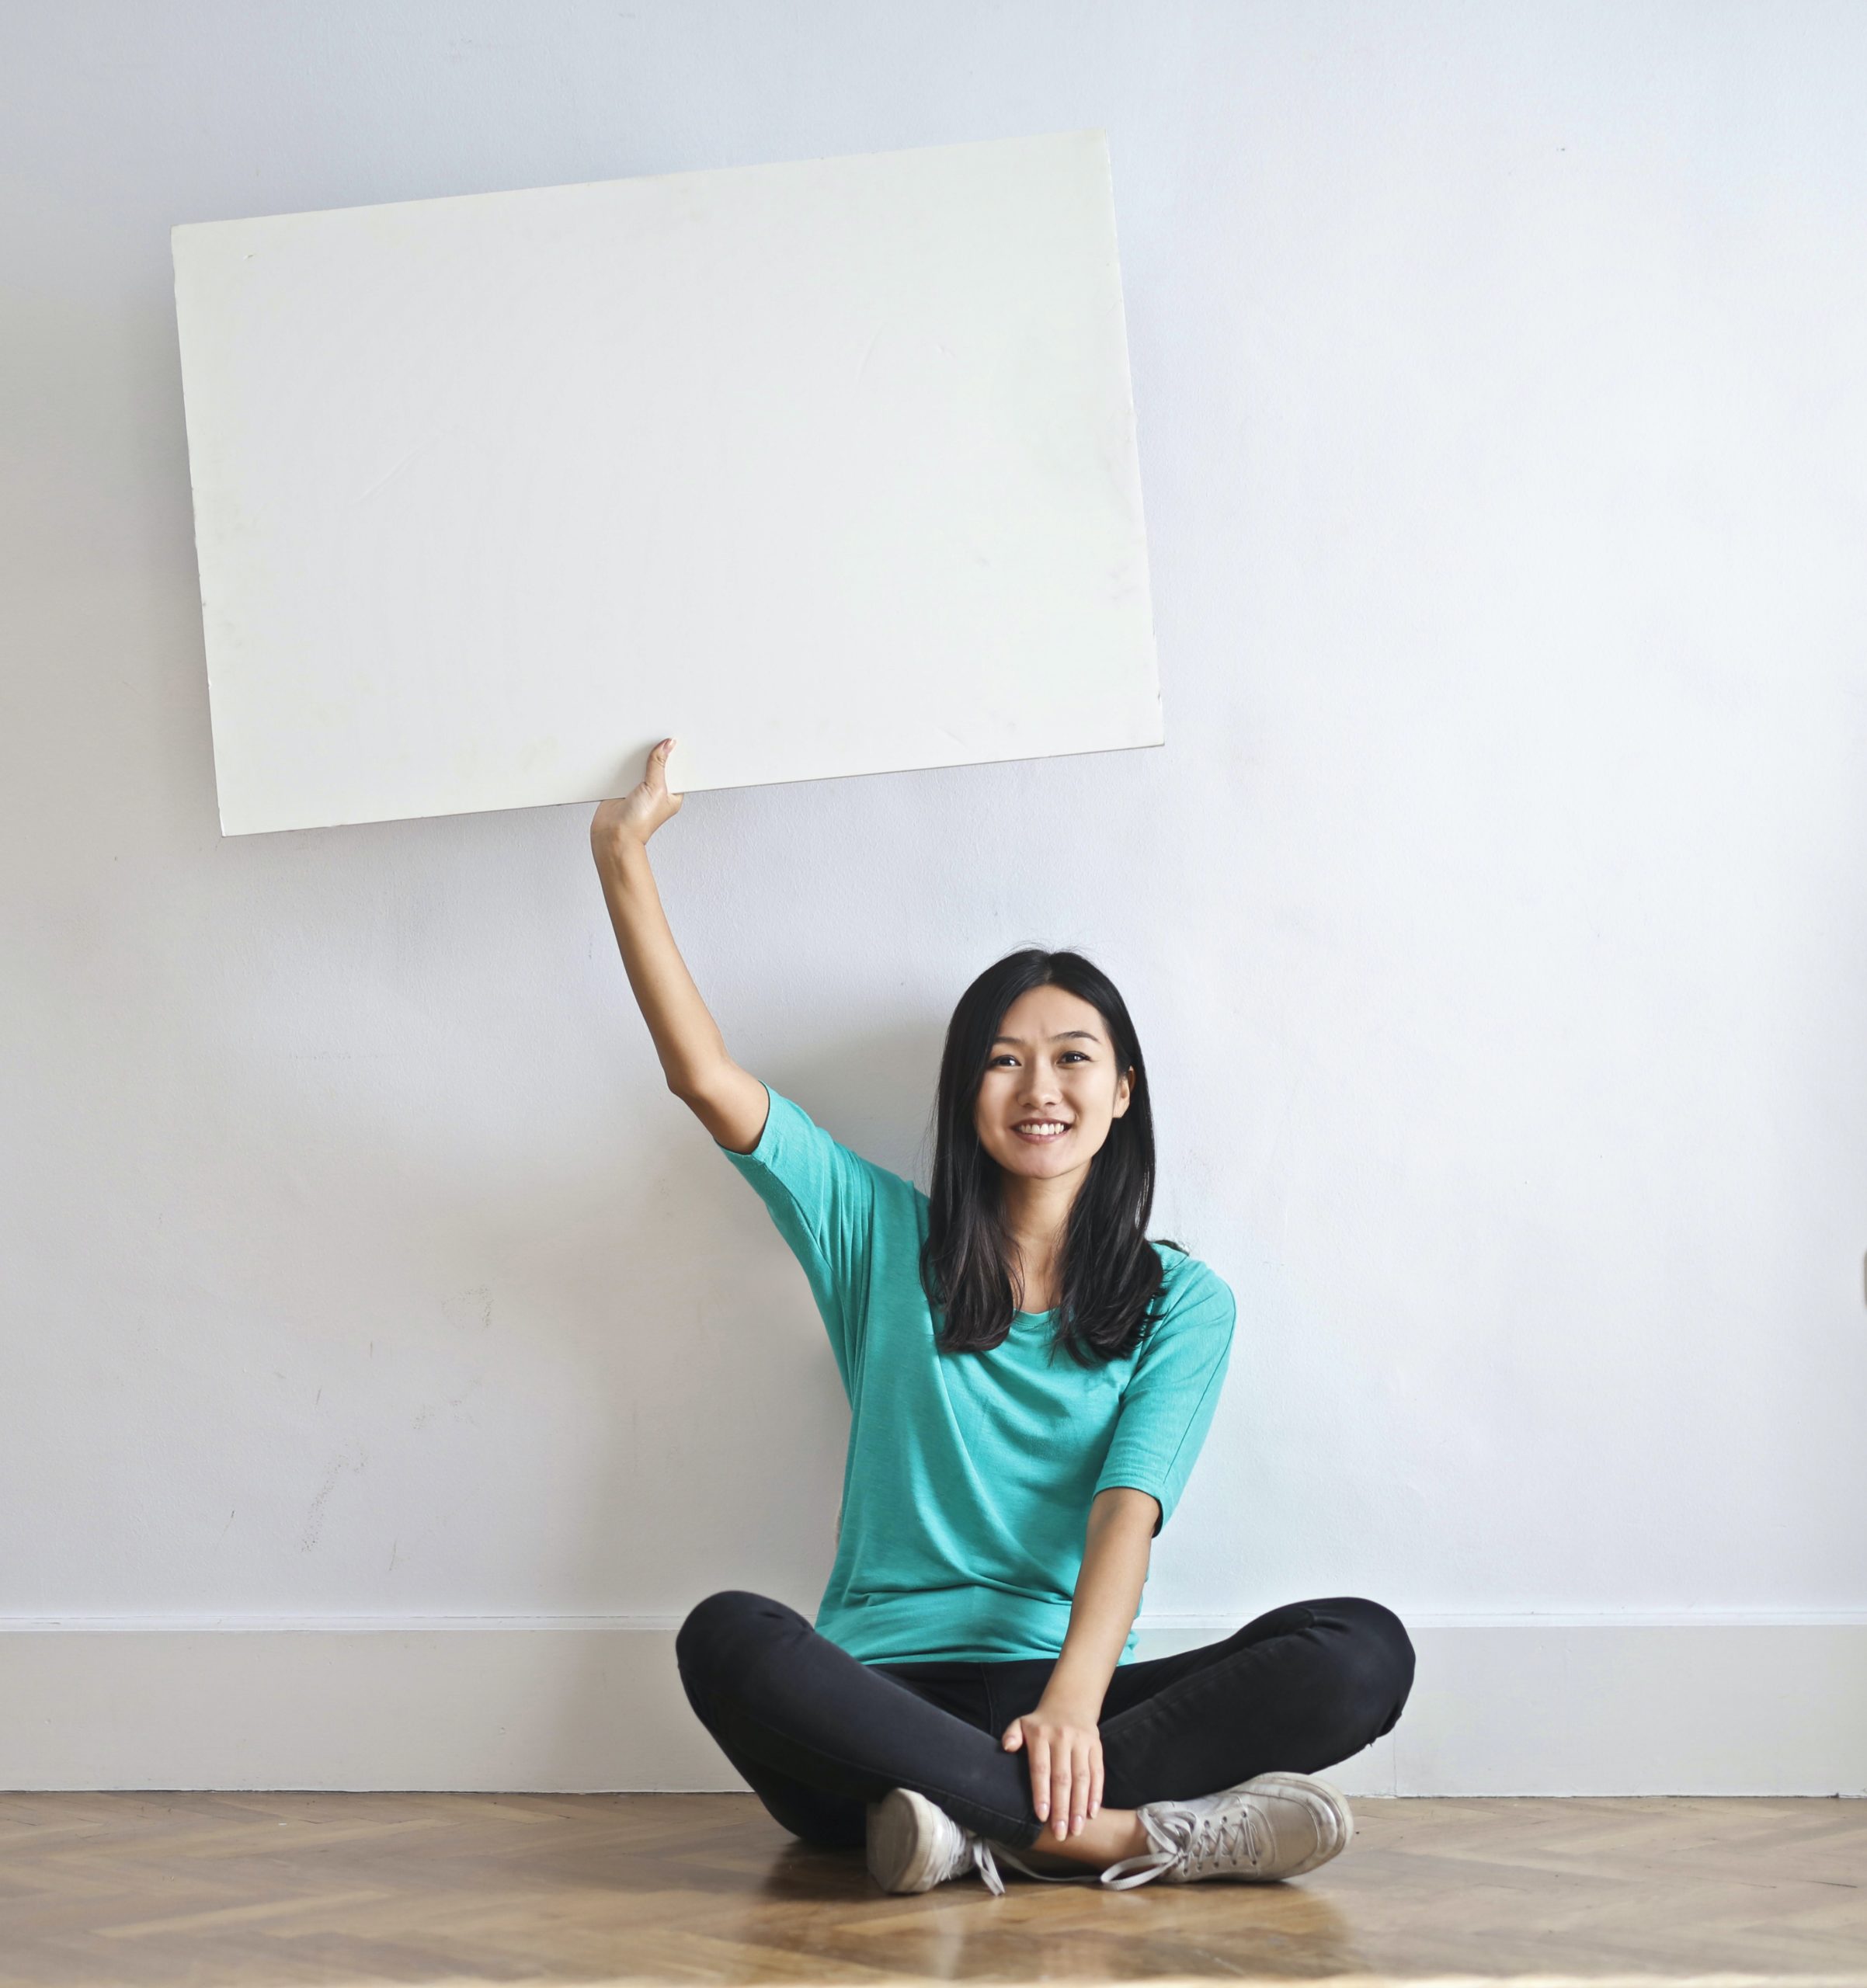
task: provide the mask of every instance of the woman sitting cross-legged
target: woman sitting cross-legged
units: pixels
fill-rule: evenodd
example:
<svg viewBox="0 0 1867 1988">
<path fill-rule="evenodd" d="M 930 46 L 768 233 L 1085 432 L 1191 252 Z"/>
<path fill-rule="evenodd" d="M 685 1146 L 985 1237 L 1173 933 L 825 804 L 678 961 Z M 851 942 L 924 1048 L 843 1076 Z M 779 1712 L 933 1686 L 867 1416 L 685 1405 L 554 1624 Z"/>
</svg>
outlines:
<svg viewBox="0 0 1867 1988">
<path fill-rule="evenodd" d="M 865 1849 L 883 1889 L 915 1892 L 972 1872 L 1001 1892 L 1002 1869 L 1108 1884 L 1293 1878 L 1345 1849 L 1354 1821 L 1342 1794 L 1316 1775 L 1393 1728 L 1412 1684 L 1414 1652 L 1400 1621 L 1375 1601 L 1336 1597 L 1275 1607 L 1219 1642 L 1166 1658 L 1136 1660 L 1135 1625 L 1154 1537 L 1177 1503 L 1212 1417 L 1226 1368 L 1236 1306 L 1225 1281 L 1176 1243 L 1147 1238 L 1155 1166 L 1146 1068 L 1125 1003 L 1104 974 L 1077 953 L 1022 950 L 985 969 L 961 996 L 944 1039 L 931 1194 L 854 1152 L 732 1059 L 673 944 L 647 859 L 647 840 L 681 805 L 666 785 L 666 740 L 635 791 L 597 809 L 592 840 L 623 960 L 669 1083 L 760 1198 L 805 1273 L 850 1403 L 850 1433 L 835 1562 L 814 1625 L 778 1600 L 732 1590 L 701 1600 L 679 1631 L 676 1660 L 693 1710 L 780 1824 L 810 1844 Z"/>
</svg>

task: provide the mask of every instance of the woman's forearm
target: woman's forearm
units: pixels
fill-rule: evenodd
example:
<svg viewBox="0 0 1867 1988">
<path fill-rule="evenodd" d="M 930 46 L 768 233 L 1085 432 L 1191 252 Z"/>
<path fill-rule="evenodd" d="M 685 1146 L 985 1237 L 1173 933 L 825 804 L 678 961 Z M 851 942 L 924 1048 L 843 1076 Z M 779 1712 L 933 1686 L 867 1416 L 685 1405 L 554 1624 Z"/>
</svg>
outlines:
<svg viewBox="0 0 1867 1988">
<path fill-rule="evenodd" d="M 706 1090 L 708 1080 L 732 1062 L 723 1037 L 682 958 L 665 914 L 645 844 L 631 836 L 593 834 L 593 850 L 614 933 L 631 985 L 649 1030 L 671 1091 L 690 1098 Z"/>
<path fill-rule="evenodd" d="M 1092 1503 L 1083 1559 L 1063 1647 L 1042 1696 L 1047 1708 L 1073 1713 L 1086 1724 L 1097 1723 L 1104 1696 L 1138 1611 L 1149 1563 L 1158 1505 L 1152 1496 L 1130 1487 L 1114 1487 L 1100 1493 Z"/>
<path fill-rule="evenodd" d="M 680 809 L 683 797 L 669 791 L 666 770 L 675 740 L 669 736 L 648 754 L 643 780 L 630 793 L 603 801 L 591 822 L 591 843 L 615 935 L 633 991 L 649 1030 L 669 1089 L 689 1105 L 716 1142 L 742 1154 L 756 1151 L 769 1114 L 767 1087 L 735 1063 L 676 946 L 645 851 L 648 839 Z"/>
</svg>

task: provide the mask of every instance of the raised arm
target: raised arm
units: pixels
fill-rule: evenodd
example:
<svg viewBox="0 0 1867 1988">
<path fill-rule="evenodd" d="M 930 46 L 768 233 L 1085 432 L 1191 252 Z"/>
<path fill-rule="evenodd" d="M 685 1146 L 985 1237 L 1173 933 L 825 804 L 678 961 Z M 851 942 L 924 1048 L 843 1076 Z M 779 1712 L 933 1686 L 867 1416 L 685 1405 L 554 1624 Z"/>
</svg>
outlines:
<svg viewBox="0 0 1867 1988">
<path fill-rule="evenodd" d="M 689 1105 L 717 1142 L 742 1154 L 753 1151 L 763 1131 L 770 1103 L 765 1085 L 735 1062 L 678 950 L 662 905 L 646 850 L 649 837 L 682 806 L 683 795 L 669 794 L 666 780 L 666 761 L 675 741 L 669 737 L 649 752 L 645 778 L 628 795 L 601 802 L 590 825 L 593 851 L 626 972 L 664 1070 L 669 1089 Z"/>
</svg>

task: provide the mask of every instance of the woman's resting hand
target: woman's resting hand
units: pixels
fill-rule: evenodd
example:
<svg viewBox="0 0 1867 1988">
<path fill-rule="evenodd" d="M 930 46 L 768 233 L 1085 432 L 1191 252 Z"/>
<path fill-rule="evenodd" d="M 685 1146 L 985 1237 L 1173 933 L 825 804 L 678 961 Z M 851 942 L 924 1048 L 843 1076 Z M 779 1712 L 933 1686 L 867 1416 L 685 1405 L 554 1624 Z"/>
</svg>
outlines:
<svg viewBox="0 0 1867 1988">
<path fill-rule="evenodd" d="M 1001 1737 L 1006 1751 L 1026 1750 L 1030 1766 L 1034 1806 L 1039 1818 L 1049 1823 L 1053 1834 L 1062 1840 L 1082 1830 L 1088 1819 L 1099 1812 L 1102 1801 L 1104 1770 L 1102 1746 L 1097 1719 L 1082 1710 L 1043 1700 L 1034 1710 L 1012 1721 Z"/>
</svg>

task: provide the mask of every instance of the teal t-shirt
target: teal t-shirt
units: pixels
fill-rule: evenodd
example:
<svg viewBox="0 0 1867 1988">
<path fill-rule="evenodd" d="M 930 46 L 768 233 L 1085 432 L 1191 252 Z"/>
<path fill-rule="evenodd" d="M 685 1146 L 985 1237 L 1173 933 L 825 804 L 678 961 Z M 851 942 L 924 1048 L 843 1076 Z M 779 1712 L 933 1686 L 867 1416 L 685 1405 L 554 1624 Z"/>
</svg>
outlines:
<svg viewBox="0 0 1867 1988">
<path fill-rule="evenodd" d="M 720 1149 L 756 1190 L 803 1268 L 828 1333 L 852 1413 L 836 1557 L 815 1623 L 820 1632 L 863 1662 L 1055 1659 L 1066 1635 L 1093 1496 L 1113 1486 L 1149 1492 L 1170 1517 L 1211 1423 L 1228 1362 L 1236 1307 L 1229 1286 L 1207 1265 L 1170 1246 L 1160 1248 L 1166 1285 L 1142 1344 L 1128 1356 L 1086 1369 L 1052 1345 L 1054 1314 L 1017 1314 L 1007 1340 L 986 1353 L 943 1354 L 917 1270 L 930 1203 L 916 1186 L 843 1145 L 770 1086 L 767 1121 L 751 1154 Z M 1120 1662 L 1132 1660 L 1137 1638 L 1132 1628 Z"/>
</svg>

